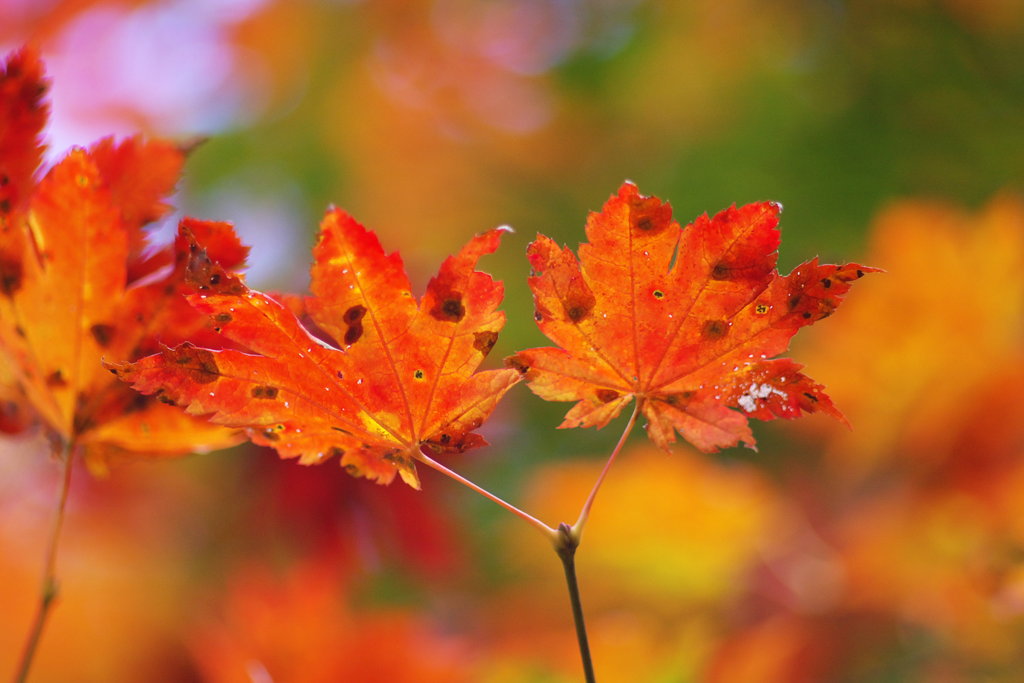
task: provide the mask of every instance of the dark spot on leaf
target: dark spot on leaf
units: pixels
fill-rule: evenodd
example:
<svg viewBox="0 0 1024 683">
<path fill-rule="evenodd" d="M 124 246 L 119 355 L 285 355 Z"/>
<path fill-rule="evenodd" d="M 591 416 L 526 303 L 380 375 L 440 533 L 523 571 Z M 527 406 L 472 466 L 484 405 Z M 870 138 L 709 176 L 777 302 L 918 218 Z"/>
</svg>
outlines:
<svg viewBox="0 0 1024 683">
<path fill-rule="evenodd" d="M 802 294 L 797 294 L 793 296 L 788 300 L 788 306 L 790 310 L 795 309 L 800 303 L 802 299 Z"/>
<path fill-rule="evenodd" d="M 190 254 L 186 270 L 185 280 L 190 285 L 202 291 L 212 291 L 217 294 L 233 296 L 240 296 L 246 293 L 247 289 L 238 278 L 227 275 L 221 266 L 211 260 L 204 249 L 197 247 L 194 243 L 190 245 Z"/>
<path fill-rule="evenodd" d="M 344 337 L 345 344 L 348 345 L 354 344 L 363 335 L 363 328 L 361 324 L 357 323 L 349 326 Z"/>
<path fill-rule="evenodd" d="M 474 340 L 473 345 L 475 349 L 479 351 L 485 356 L 491 351 L 498 338 L 498 333 L 493 331 L 484 331 L 480 332 L 474 333 Z"/>
<path fill-rule="evenodd" d="M 588 316 L 591 309 L 581 305 L 575 305 L 573 306 L 566 307 L 565 311 L 567 316 L 572 322 L 577 323 Z"/>
<path fill-rule="evenodd" d="M 663 291 L 659 290 L 654 290 L 653 294 L 654 298 L 658 299 L 659 300 L 663 299 L 665 295 Z"/>
<path fill-rule="evenodd" d="M 711 276 L 713 279 L 720 280 L 728 279 L 731 272 L 731 269 L 726 265 L 720 262 L 712 268 Z"/>
<path fill-rule="evenodd" d="M 273 430 L 273 428 L 266 428 L 263 433 L 265 439 L 272 442 L 280 441 L 280 435 Z"/>
<path fill-rule="evenodd" d="M 802 317 L 805 319 L 809 319 L 813 316 L 812 315 L 810 312 L 806 311 L 802 313 Z"/>
<path fill-rule="evenodd" d="M 9 213 L 11 209 L 11 205 L 9 199 L 0 200 L 0 213 Z"/>
<path fill-rule="evenodd" d="M 167 405 L 172 406 L 177 406 L 176 402 L 170 397 L 161 391 L 155 394 L 155 398 L 160 402 Z"/>
<path fill-rule="evenodd" d="M 347 324 L 352 324 L 360 321 L 365 315 L 367 308 L 361 305 L 356 305 L 349 308 L 343 315 L 343 321 Z"/>
<path fill-rule="evenodd" d="M 534 317 L 535 321 L 539 322 L 543 320 L 543 316 L 541 312 L 539 310 L 535 310 Z"/>
<path fill-rule="evenodd" d="M 337 378 L 340 379 L 344 379 L 344 376 L 342 372 L 341 371 L 337 371 L 336 374 Z"/>
<path fill-rule="evenodd" d="M 48 375 L 45 381 L 47 386 L 53 388 L 66 387 L 68 382 L 59 368 Z"/>
<path fill-rule="evenodd" d="M 628 208 L 629 212 L 629 221 L 632 228 L 646 236 L 653 236 L 669 226 L 671 219 L 671 211 L 669 207 L 663 204 L 655 197 L 637 195 L 629 198 Z"/>
<path fill-rule="evenodd" d="M 859 268 L 856 272 L 856 274 L 857 278 L 861 278 L 864 276 L 864 272 L 860 269 Z"/>
<path fill-rule="evenodd" d="M 347 310 L 343 316 L 343 320 L 348 327 L 344 336 L 344 341 L 346 345 L 351 345 L 360 339 L 363 333 L 363 329 L 362 320 L 367 311 L 366 307 L 361 305 L 354 305 Z"/>
<path fill-rule="evenodd" d="M 99 323 L 101 324 L 93 324 L 90 329 L 90 332 L 98 345 L 103 348 L 107 348 L 111 342 L 114 335 L 115 329 L 112 325 Z"/>
<path fill-rule="evenodd" d="M 10 297 L 19 290 L 22 284 L 23 276 L 23 270 L 21 261 L 5 256 L 0 256 L 0 291 L 6 296 Z"/>
<path fill-rule="evenodd" d="M 574 323 L 578 323 L 590 315 L 596 304 L 596 300 L 593 294 L 585 284 L 580 285 L 571 286 L 561 300 L 564 313 L 567 319 Z"/>
<path fill-rule="evenodd" d="M 414 378 L 418 380 L 422 380 L 424 378 L 425 374 L 423 370 L 419 369 L 418 369 L 414 371 Z"/>
<path fill-rule="evenodd" d="M 216 381 L 220 374 L 214 355 L 210 350 L 195 347 L 193 344 L 186 342 L 175 348 L 163 352 L 164 357 L 175 364 L 182 367 L 190 380 L 199 384 L 205 384 Z"/>
<path fill-rule="evenodd" d="M 694 392 L 690 390 L 687 390 L 682 392 L 678 395 L 683 399 L 684 399 L 688 400 L 692 398 L 694 394 Z"/>
<path fill-rule="evenodd" d="M 214 315 L 214 320 L 218 323 L 224 324 L 225 323 L 231 322 L 233 318 L 231 314 L 226 312 L 222 312 Z"/>
<path fill-rule="evenodd" d="M 460 299 L 448 299 L 443 304 L 442 309 L 445 314 L 457 321 L 461 319 L 465 313 L 465 309 Z"/>
<path fill-rule="evenodd" d="M 5 174 L 0 174 L 0 187 L 6 186 L 9 182 L 9 176 Z"/>
<path fill-rule="evenodd" d="M 435 319 L 443 321 L 456 322 L 461 321 L 465 314 L 465 308 L 462 302 L 462 298 L 461 293 L 455 292 L 451 292 L 438 304 L 429 312 Z"/>
<path fill-rule="evenodd" d="M 599 389 L 596 393 L 598 400 L 603 403 L 608 403 L 615 400 L 620 396 L 619 392 L 613 390 L 607 389 Z"/>
<path fill-rule="evenodd" d="M 331 429 L 335 430 L 348 435 L 351 435 L 351 432 L 343 428 L 335 426 L 332 426 Z"/>
<path fill-rule="evenodd" d="M 808 392 L 804 392 L 803 395 L 805 396 L 813 402 L 817 403 L 820 400 L 816 396 Z"/>
<path fill-rule="evenodd" d="M 252 387 L 251 391 L 251 396 L 254 398 L 266 399 L 271 400 L 276 399 L 279 391 L 277 387 L 266 385 L 260 385 Z"/>
<path fill-rule="evenodd" d="M 728 330 L 728 326 L 726 322 L 722 320 L 709 320 L 704 323 L 702 331 L 703 336 L 708 339 L 719 339 L 725 336 Z"/>
<path fill-rule="evenodd" d="M 510 368 L 512 368 L 525 375 L 529 371 L 530 367 L 519 360 L 517 356 L 512 356 L 505 359 L 505 365 Z"/>
<path fill-rule="evenodd" d="M 447 433 L 442 433 L 439 438 L 439 443 L 442 445 L 448 445 L 451 441 L 451 435 Z"/>
<path fill-rule="evenodd" d="M 769 312 L 769 305 L 761 303 L 755 306 L 755 313 L 759 315 L 763 315 Z"/>
<path fill-rule="evenodd" d="M 361 471 L 354 463 L 343 464 L 343 469 L 351 476 L 357 477 L 361 476 Z"/>
<path fill-rule="evenodd" d="M 822 285 L 827 289 L 831 287 L 832 283 L 831 279 L 826 277 L 821 280 Z"/>
</svg>

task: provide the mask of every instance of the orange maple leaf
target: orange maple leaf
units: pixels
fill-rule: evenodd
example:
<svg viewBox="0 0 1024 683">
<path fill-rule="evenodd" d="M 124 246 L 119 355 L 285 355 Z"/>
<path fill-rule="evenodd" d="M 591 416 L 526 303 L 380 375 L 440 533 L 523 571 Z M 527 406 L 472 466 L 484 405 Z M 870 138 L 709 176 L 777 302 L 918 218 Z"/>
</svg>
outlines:
<svg viewBox="0 0 1024 683">
<path fill-rule="evenodd" d="M 144 225 L 164 216 L 170 208 L 162 201 L 173 189 L 185 158 L 182 150 L 170 142 L 132 138 L 118 142 L 108 137 L 88 149 L 74 148 L 37 182 L 35 176 L 42 157 L 40 134 L 48 109 L 42 96 L 47 86 L 39 56 L 25 49 L 10 56 L 0 77 L 0 308 L 0 353 L 7 368 L 0 378 L 5 430 L 16 431 L 27 426 L 29 414 L 38 415 L 52 432 L 98 456 L 113 450 L 163 454 L 226 446 L 238 440 L 230 431 L 188 418 L 156 402 L 135 395 L 102 369 L 101 357 L 129 359 L 158 347 L 157 340 L 170 343 L 201 334 L 206 320 L 178 301 L 184 271 L 184 242 L 155 251 L 148 246 Z M 228 267 L 238 267 L 246 254 L 227 224 L 193 222 L 196 231 L 219 236 L 217 257 Z"/>
<path fill-rule="evenodd" d="M 247 287 L 239 278 L 212 262 L 194 238 L 187 272 L 196 290 L 187 299 L 210 318 L 223 335 L 249 349 L 216 351 L 185 343 L 132 363 L 111 364 L 111 368 L 135 389 L 184 406 L 191 415 L 210 414 L 214 423 L 246 428 L 253 442 L 274 448 L 282 457 L 297 457 L 302 464 L 315 464 L 336 455 L 349 473 L 389 484 L 397 472 L 412 487 L 419 487 L 414 462 L 423 446 L 438 452 L 460 451 L 486 443 L 474 430 L 484 422 L 505 392 L 520 379 L 517 372 L 507 369 L 474 372 L 495 343 L 505 318 L 497 308 L 503 295 L 503 285 L 475 268 L 478 258 L 497 249 L 502 229 L 491 230 L 472 239 L 458 254 L 446 260 L 417 304 L 398 253 L 386 256 L 376 236 L 341 210 L 331 209 L 324 218 L 312 265 L 312 296 L 303 301 L 312 329 L 305 328 L 292 310 L 275 299 Z"/>
<path fill-rule="evenodd" d="M 743 442 L 752 448 L 755 442 L 746 419 L 796 418 L 803 412 L 821 411 L 843 419 L 819 385 L 798 371 L 802 367 L 790 359 L 773 357 L 785 351 L 796 330 L 832 314 L 853 281 L 875 269 L 856 265 L 822 265 L 811 259 L 783 278 L 776 270 L 779 204 L 766 202 L 728 209 L 709 219 L 705 214 L 683 230 L 671 217 L 671 207 L 655 197 L 642 196 L 633 184 L 627 183 L 587 222 L 588 243 L 580 245 L 580 259 L 541 234 L 527 251 L 535 275 L 530 278 L 540 330 L 562 348 L 537 348 L 516 353 L 506 363 L 522 371 L 534 393 L 547 400 L 577 401 L 560 427 L 605 426 L 634 397 L 647 420 L 648 435 L 666 450 L 677 432 L 707 453 Z"/>
</svg>

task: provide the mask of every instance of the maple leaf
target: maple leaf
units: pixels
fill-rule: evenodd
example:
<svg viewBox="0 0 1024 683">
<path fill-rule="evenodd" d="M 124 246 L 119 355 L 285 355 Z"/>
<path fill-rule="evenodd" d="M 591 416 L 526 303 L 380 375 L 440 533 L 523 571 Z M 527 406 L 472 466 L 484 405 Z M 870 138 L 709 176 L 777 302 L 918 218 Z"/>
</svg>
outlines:
<svg viewBox="0 0 1024 683">
<path fill-rule="evenodd" d="M 132 363 L 110 364 L 111 369 L 138 390 L 178 404 L 194 415 L 209 414 L 214 423 L 245 428 L 253 442 L 274 448 L 282 457 L 297 457 L 302 464 L 315 464 L 336 455 L 349 473 L 389 484 L 397 472 L 412 487 L 419 487 L 414 464 L 422 446 L 438 452 L 460 451 L 486 443 L 474 430 L 484 422 L 505 392 L 521 378 L 513 369 L 474 372 L 495 343 L 505 315 L 496 309 L 503 295 L 503 286 L 475 268 L 478 258 L 497 249 L 502 229 L 491 230 L 472 239 L 457 255 L 447 258 L 417 304 L 398 252 L 386 256 L 376 236 L 340 209 L 331 209 L 323 220 L 311 271 L 311 295 L 301 303 L 312 324 L 308 330 L 295 315 L 296 301 L 287 305 L 253 289 L 209 259 L 198 240 L 184 233 L 192 242 L 187 274 L 196 291 L 187 300 L 211 319 L 219 332 L 248 350 L 210 350 L 186 343 Z"/>
<path fill-rule="evenodd" d="M 779 204 L 766 202 L 728 209 L 709 219 L 705 214 L 684 229 L 671 219 L 671 207 L 657 198 L 641 195 L 634 184 L 625 183 L 600 212 L 591 214 L 586 225 L 589 242 L 579 246 L 580 259 L 542 234 L 527 249 L 534 275 L 530 278 L 540 330 L 562 348 L 539 348 L 519 352 L 505 362 L 523 373 L 534 393 L 547 400 L 577 401 L 560 427 L 603 427 L 635 397 L 647 422 L 648 435 L 663 449 L 675 440 L 675 431 L 706 453 L 741 442 L 755 446 L 747 419 L 797 418 L 803 412 L 821 411 L 843 419 L 819 385 L 801 373 L 793 360 L 773 357 L 785 351 L 795 331 L 833 313 L 854 280 L 875 269 L 854 264 L 821 266 L 815 258 L 783 277 L 776 272 Z"/>
<path fill-rule="evenodd" d="M 170 210 L 163 200 L 173 189 L 184 160 L 184 151 L 170 142 L 133 137 L 121 141 L 105 138 L 87 149 L 74 148 L 38 181 L 35 176 L 42 157 L 40 134 L 48 109 L 42 97 L 47 85 L 39 57 L 27 49 L 9 56 L 0 79 L 0 298 L 0 352 L 7 367 L 0 377 L 4 428 L 12 432 L 26 427 L 30 411 L 65 441 L 84 446 L 88 457 L 124 450 L 160 454 L 226 446 L 238 440 L 231 432 L 196 420 L 183 421 L 179 412 L 135 394 L 104 372 L 101 357 L 127 359 L 158 347 L 157 341 L 174 341 L 203 333 L 205 319 L 177 300 L 184 272 L 183 242 L 157 250 L 148 248 L 145 225 L 164 216 Z M 246 254 L 228 225 L 194 222 L 196 230 L 218 236 L 216 257 L 227 267 L 239 267 Z"/>
</svg>

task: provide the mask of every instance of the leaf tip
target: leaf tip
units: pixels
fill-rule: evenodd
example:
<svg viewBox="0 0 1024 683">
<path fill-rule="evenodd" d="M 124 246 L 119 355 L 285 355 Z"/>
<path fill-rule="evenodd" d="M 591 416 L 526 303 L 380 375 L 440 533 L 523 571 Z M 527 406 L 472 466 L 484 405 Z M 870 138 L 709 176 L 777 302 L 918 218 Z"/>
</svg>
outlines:
<svg viewBox="0 0 1024 683">
<path fill-rule="evenodd" d="M 414 465 L 410 464 L 410 467 L 399 467 L 398 472 L 403 482 L 412 488 L 418 491 L 421 490 L 421 483 Z"/>
</svg>

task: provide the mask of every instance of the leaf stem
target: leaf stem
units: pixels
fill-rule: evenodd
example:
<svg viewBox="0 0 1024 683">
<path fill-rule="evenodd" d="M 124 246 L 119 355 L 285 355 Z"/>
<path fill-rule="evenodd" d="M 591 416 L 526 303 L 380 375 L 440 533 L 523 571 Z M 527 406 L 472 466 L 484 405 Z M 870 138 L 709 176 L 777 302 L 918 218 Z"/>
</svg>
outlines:
<svg viewBox="0 0 1024 683">
<path fill-rule="evenodd" d="M 561 523 L 558 529 L 558 539 L 555 544 L 555 550 L 563 565 L 574 621 L 579 649 L 585 676 L 586 683 L 595 683 L 595 677 L 588 639 L 576 573 L 574 557 L 579 544 L 579 536 L 565 523 Z"/>
<path fill-rule="evenodd" d="M 590 493 L 581 510 L 579 517 L 570 530 L 578 545 L 584 527 L 589 517 L 592 506 L 600 488 L 618 454 L 624 445 L 636 422 L 639 412 L 641 399 L 637 399 L 632 413 L 617 444 L 609 456 Z"/>
<path fill-rule="evenodd" d="M 516 515 L 536 528 L 558 546 L 559 540 L 559 532 L 541 521 L 459 474 L 451 470 L 434 460 L 421 450 L 418 459 L 425 464 L 480 494 Z"/>
<path fill-rule="evenodd" d="M 23 683 L 27 679 L 30 668 L 50 611 L 59 593 L 59 587 L 56 577 L 56 557 L 58 542 L 65 515 L 65 509 L 72 476 L 74 452 L 70 441 L 62 439 L 59 446 L 55 445 L 54 450 L 59 459 L 63 461 L 63 477 L 45 556 L 43 578 L 38 608 L 22 653 L 17 672 L 13 678 L 14 683 Z"/>
</svg>

